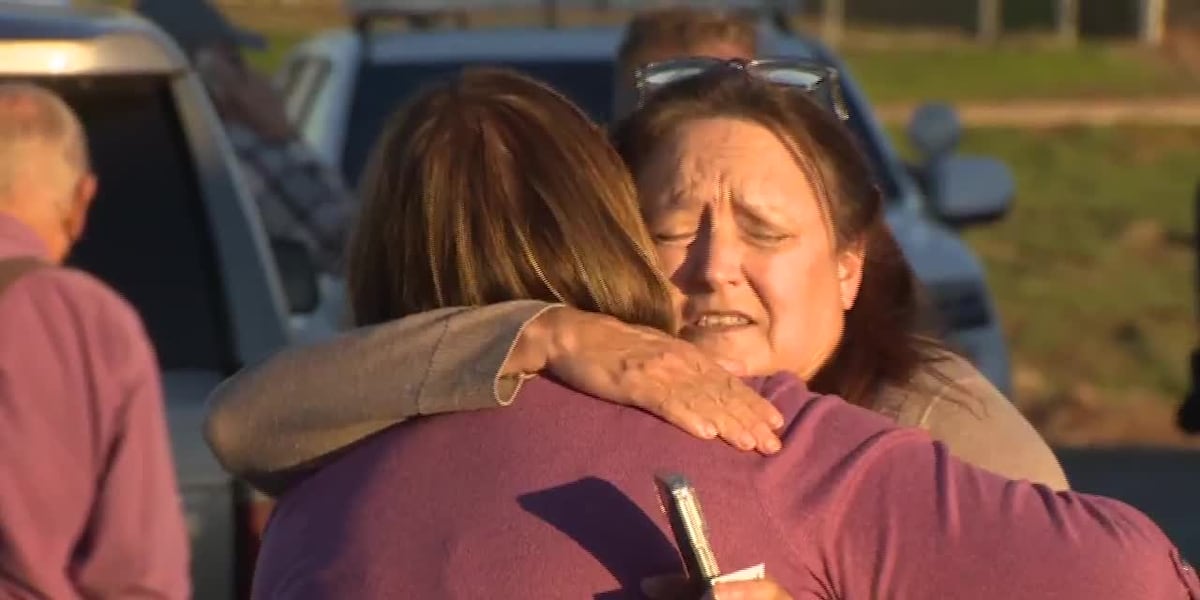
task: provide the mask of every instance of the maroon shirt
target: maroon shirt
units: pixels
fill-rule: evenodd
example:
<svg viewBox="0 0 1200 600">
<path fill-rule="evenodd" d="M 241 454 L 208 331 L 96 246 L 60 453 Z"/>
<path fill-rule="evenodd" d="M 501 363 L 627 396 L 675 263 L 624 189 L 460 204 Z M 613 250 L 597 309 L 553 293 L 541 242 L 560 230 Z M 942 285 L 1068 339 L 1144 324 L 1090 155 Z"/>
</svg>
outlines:
<svg viewBox="0 0 1200 600">
<path fill-rule="evenodd" d="M 187 534 L 169 446 L 159 372 L 140 320 L 127 303 L 99 281 L 79 271 L 50 266 L 27 273 L 0 294 L 0 599 L 34 598 L 186 598 L 190 595 Z M 47 257 L 45 247 L 32 231 L 10 217 L 0 214 L 0 260 L 15 257 Z"/>
<path fill-rule="evenodd" d="M 367 440 L 284 496 L 268 528 L 254 585 L 258 599 L 417 598 L 608 598 L 636 596 L 639 579 L 681 569 L 651 480 L 659 469 L 676 470 L 691 478 L 703 503 L 719 565 L 726 573 L 760 563 L 797 598 L 977 599 L 981 598 L 1200 599 L 1197 581 L 1165 536 L 1147 517 L 1120 502 L 1001 478 L 956 460 L 921 430 L 898 427 L 887 418 L 828 396 L 815 396 L 789 375 L 751 382 L 776 403 L 788 420 L 783 451 L 774 458 L 736 451 L 720 443 L 699 441 L 647 414 L 580 395 L 544 378 L 528 382 L 512 408 L 429 417 L 395 427 Z"/>
</svg>

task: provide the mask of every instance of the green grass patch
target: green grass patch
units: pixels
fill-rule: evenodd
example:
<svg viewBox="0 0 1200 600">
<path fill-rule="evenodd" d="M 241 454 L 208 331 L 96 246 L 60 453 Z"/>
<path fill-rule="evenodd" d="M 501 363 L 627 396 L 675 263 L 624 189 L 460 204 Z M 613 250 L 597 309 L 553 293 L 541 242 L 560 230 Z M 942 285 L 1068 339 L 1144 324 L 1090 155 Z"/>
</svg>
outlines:
<svg viewBox="0 0 1200 600">
<path fill-rule="evenodd" d="M 1051 131 L 1026 131 L 1007 129 L 974 129 L 967 132 L 965 151 L 996 156 L 1012 166 L 1018 183 L 1018 197 L 1012 213 L 1004 222 L 967 233 L 967 239 L 984 260 L 1017 363 L 1035 370 L 1048 385 L 1044 393 L 1055 397 L 1085 384 L 1106 390 L 1108 398 L 1120 398 L 1122 392 L 1148 392 L 1175 403 L 1187 387 L 1186 357 L 1196 340 L 1193 282 L 1194 256 L 1191 245 L 1194 195 L 1200 173 L 1200 128 L 1076 128 Z"/>
<path fill-rule="evenodd" d="M 1094 97 L 1141 97 L 1157 95 L 1200 94 L 1200 79 L 1158 52 L 1121 45 L 1083 44 L 1073 48 L 1021 44 L 1017 43 L 990 47 L 951 43 L 939 48 L 848 48 L 842 53 L 850 68 L 873 102 L 880 103 L 934 100 L 954 101 Z"/>
<path fill-rule="evenodd" d="M 288 52 L 296 45 L 312 36 L 314 32 L 302 30 L 279 30 L 275 31 L 263 32 L 268 41 L 268 47 L 261 51 L 250 51 L 246 53 L 246 58 L 253 67 L 264 73 L 273 73 L 280 67 Z"/>
</svg>

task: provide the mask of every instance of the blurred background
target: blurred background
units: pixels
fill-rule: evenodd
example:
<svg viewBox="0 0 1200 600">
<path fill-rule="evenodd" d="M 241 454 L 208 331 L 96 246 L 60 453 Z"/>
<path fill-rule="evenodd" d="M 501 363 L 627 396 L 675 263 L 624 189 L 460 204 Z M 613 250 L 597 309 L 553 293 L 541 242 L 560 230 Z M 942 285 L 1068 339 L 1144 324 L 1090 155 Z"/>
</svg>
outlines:
<svg viewBox="0 0 1200 600">
<path fill-rule="evenodd" d="M 1187 357 L 1196 339 L 1193 282 L 1193 200 L 1200 177 L 1200 0 L 807 0 L 789 3 L 796 27 L 831 44 L 847 63 L 902 152 L 908 152 L 904 126 L 915 107 L 932 99 L 954 104 L 965 127 L 963 151 L 1000 158 L 1013 169 L 1018 196 L 1010 213 L 996 224 L 964 231 L 965 239 L 983 261 L 1011 349 L 1014 399 L 1055 445 L 1149 444 L 1200 448 L 1200 439 L 1183 434 L 1175 424 L 1175 412 L 1188 386 Z M 256 68 L 273 72 L 295 44 L 324 30 L 348 25 L 341 0 L 220 0 L 216 3 L 239 25 L 266 35 L 269 47 L 250 55 Z M 628 18 L 621 10 L 476 10 L 466 16 L 472 26 L 553 20 L 558 25 L 616 24 Z"/>
<path fill-rule="evenodd" d="M 1200 0 L 776 0 L 761 29 L 772 31 L 768 48 L 844 65 L 852 85 L 850 126 L 864 143 L 889 198 L 889 222 L 967 354 L 1015 402 L 1055 448 L 1075 489 L 1124 499 L 1154 517 L 1193 562 L 1200 559 L 1200 435 L 1180 426 L 1180 408 L 1189 394 L 1192 429 L 1200 429 L 1200 396 L 1192 391 L 1200 364 L 1197 292 L 1200 212 Z M 221 598 L 246 585 L 270 503 L 223 473 L 200 438 L 203 398 L 250 353 L 232 342 L 261 320 L 222 298 L 221 285 L 267 296 L 265 280 L 278 278 L 289 300 L 287 328 L 264 337 L 262 352 L 331 334 L 340 322 L 341 284 L 317 279 L 304 247 L 287 252 L 272 239 L 273 265 L 258 257 L 244 213 L 220 222 L 224 237 L 208 231 L 204 202 L 230 209 L 245 199 L 231 182 L 221 194 L 201 194 L 197 175 L 231 177 L 220 151 L 206 153 L 204 125 L 189 97 L 204 91 L 170 80 L 185 69 L 138 72 L 128 77 L 62 76 L 53 60 L 44 73 L 30 60 L 34 75 L 70 93 L 105 164 L 100 167 L 108 214 L 90 222 L 94 268 L 131 298 L 147 320 L 165 375 L 174 451 L 191 527 L 196 598 Z M 602 122 L 611 116 L 614 47 L 632 11 L 661 5 L 649 0 L 212 0 L 237 27 L 250 67 L 270 77 L 251 97 L 277 84 L 271 116 L 297 132 L 323 162 L 353 186 L 384 119 L 421 83 L 483 59 L 521 68 L 557 87 Z M 162 0 L 158 5 L 180 31 L 210 27 L 182 8 L 194 0 Z M 48 19 L 41 24 L 51 36 L 92 34 Z M 19 20 L 0 40 L 18 47 L 31 21 Z M 74 4 L 131 7 L 133 0 L 76 0 Z M 127 214 L 150 207 L 152 216 L 133 228 Z M 27 66 L 0 61 L 0 74 Z M 27 3 L 71 4 L 73 0 L 19 0 Z M 178 269 L 176 259 L 198 265 L 194 272 Z M 470 7 L 441 14 L 449 3 Z M 196 61 L 201 78 L 215 73 Z M 196 145 L 169 153 L 184 139 Z"/>
</svg>

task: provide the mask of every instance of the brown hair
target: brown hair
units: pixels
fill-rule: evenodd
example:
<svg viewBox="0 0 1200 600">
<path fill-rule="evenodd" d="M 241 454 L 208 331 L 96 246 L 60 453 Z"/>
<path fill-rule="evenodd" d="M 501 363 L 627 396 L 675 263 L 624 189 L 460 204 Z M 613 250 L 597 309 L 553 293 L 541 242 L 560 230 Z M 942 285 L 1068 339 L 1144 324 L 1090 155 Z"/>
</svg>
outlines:
<svg viewBox="0 0 1200 600">
<path fill-rule="evenodd" d="M 752 58 L 757 54 L 758 34 L 754 22 L 737 13 L 684 7 L 672 7 L 639 12 L 630 21 L 618 50 L 618 63 L 623 71 L 628 72 L 646 61 L 647 56 L 657 51 L 669 50 L 674 54 L 688 54 L 705 45 L 716 43 L 726 43 L 744 49 L 750 54 L 742 58 Z"/>
<path fill-rule="evenodd" d="M 497 69 L 469 69 L 453 80 L 426 89 L 390 121 L 373 152 L 364 180 L 364 204 L 348 255 L 348 288 L 355 324 L 368 325 L 442 307 L 474 306 L 520 299 L 562 302 L 584 310 L 606 313 L 631 323 L 673 331 L 674 320 L 666 281 L 652 260 L 649 237 L 638 213 L 636 194 L 630 175 L 602 132 L 582 111 L 549 87 L 514 72 Z"/>
<path fill-rule="evenodd" d="M 918 283 L 885 222 L 883 200 L 868 163 L 849 130 L 829 112 L 797 91 L 777 86 L 739 70 L 717 70 L 670 85 L 651 96 L 642 108 L 616 126 L 614 137 L 618 150 L 636 175 L 662 143 L 689 121 L 707 118 L 732 117 L 756 123 L 774 132 L 790 150 L 815 187 L 830 223 L 838 250 L 860 247 L 865 253 L 863 278 L 856 301 L 847 314 L 840 347 L 809 383 L 817 391 L 837 394 L 854 404 L 869 405 L 883 385 L 905 385 L 920 365 L 939 359 L 943 347 L 923 330 L 927 311 Z"/>
</svg>

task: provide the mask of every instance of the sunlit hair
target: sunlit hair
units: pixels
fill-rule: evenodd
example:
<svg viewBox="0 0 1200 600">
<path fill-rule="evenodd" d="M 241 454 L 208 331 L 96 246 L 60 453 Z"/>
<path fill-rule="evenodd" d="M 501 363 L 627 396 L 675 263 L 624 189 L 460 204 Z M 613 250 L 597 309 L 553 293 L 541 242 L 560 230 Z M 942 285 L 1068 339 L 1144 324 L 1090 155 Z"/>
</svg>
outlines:
<svg viewBox="0 0 1200 600">
<path fill-rule="evenodd" d="M 724 11 L 691 7 L 669 7 L 648 10 L 635 14 L 628 25 L 618 50 L 618 63 L 627 71 L 639 66 L 654 54 L 664 51 L 680 56 L 692 54 L 700 47 L 715 44 L 726 44 L 745 49 L 749 55 L 743 58 L 752 58 L 757 54 L 758 34 L 754 22 L 740 14 Z"/>
<path fill-rule="evenodd" d="M 654 265 L 649 236 L 639 214 L 635 189 L 628 172 L 602 132 L 583 112 L 551 88 L 517 73 L 498 69 L 469 69 L 455 79 L 429 87 L 391 120 L 375 148 L 364 178 L 364 205 L 349 252 L 348 285 L 355 324 L 368 325 L 442 307 L 476 306 L 524 298 L 563 303 L 585 310 L 605 313 L 631 323 L 673 332 L 673 317 L 666 280 Z"/>
<path fill-rule="evenodd" d="M 817 391 L 837 394 L 856 404 L 870 405 L 883 386 L 907 384 L 920 366 L 944 358 L 945 349 L 928 333 L 929 311 L 920 287 L 884 219 L 883 197 L 867 160 L 850 131 L 826 110 L 797 91 L 772 84 L 738 70 L 718 70 L 672 84 L 653 94 L 642 108 L 614 128 L 614 142 L 635 175 L 680 128 L 699 119 L 729 117 L 758 124 L 773 132 L 788 148 L 815 188 L 838 251 L 851 250 L 865 253 L 863 280 L 853 308 L 847 312 L 844 335 L 836 352 L 809 383 Z"/>
<path fill-rule="evenodd" d="M 49 185 L 56 185 L 62 189 L 64 201 L 79 178 L 90 170 L 88 152 L 82 125 L 72 109 L 56 94 L 35 84 L 20 82 L 0 83 L 0 201 L 7 199 L 19 176 L 35 172 Z M 62 162 L 46 162 L 57 156 Z M 35 166 L 31 161 L 38 161 Z"/>
</svg>

